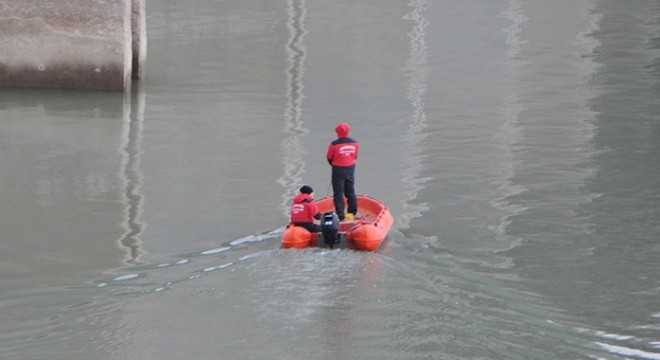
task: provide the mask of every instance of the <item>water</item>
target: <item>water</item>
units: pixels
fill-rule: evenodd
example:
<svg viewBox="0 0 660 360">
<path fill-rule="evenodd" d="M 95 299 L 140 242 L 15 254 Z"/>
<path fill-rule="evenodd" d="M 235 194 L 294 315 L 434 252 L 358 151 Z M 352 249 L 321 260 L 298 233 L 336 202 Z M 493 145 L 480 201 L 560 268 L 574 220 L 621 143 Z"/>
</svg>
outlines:
<svg viewBox="0 0 660 360">
<path fill-rule="evenodd" d="M 148 77 L 129 94 L 0 89 L 0 358 L 5 359 L 309 359 L 660 359 L 659 267 L 660 201 L 659 134 L 660 6 L 657 2 L 500 0 L 496 1 L 320 2 L 311 0 L 218 2 L 200 0 L 182 3 L 164 0 L 148 3 L 149 48 Z M 347 120 L 362 145 L 357 190 L 386 201 L 397 221 L 384 247 L 373 253 L 278 249 L 291 197 L 303 182 L 314 185 L 318 197 L 328 195 L 329 169 L 323 158 L 335 124 Z"/>
</svg>

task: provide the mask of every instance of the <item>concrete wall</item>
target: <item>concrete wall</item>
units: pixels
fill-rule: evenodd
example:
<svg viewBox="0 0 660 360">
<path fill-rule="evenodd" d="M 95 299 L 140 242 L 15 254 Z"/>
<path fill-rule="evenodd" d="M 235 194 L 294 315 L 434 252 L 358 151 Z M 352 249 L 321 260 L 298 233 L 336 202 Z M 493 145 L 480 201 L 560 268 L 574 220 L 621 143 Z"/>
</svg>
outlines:
<svg viewBox="0 0 660 360">
<path fill-rule="evenodd" d="M 146 70 L 147 38 L 146 9 L 146 0 L 132 0 L 132 14 L 131 18 L 132 28 L 132 77 L 135 79 L 140 79 L 144 77 Z"/>
<path fill-rule="evenodd" d="M 33 87 L 125 91 L 130 89 L 131 77 L 139 78 L 143 76 L 146 59 L 146 31 L 145 0 L 0 0 L 0 87 Z"/>
</svg>

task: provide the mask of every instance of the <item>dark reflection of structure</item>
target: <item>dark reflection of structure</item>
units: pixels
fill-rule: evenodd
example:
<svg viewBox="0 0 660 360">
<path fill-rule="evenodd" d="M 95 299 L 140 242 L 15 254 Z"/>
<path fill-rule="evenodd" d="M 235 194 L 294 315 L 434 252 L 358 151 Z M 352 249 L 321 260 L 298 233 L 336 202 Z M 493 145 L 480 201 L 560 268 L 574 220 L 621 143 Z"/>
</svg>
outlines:
<svg viewBox="0 0 660 360">
<path fill-rule="evenodd" d="M 282 143 L 283 155 L 284 175 L 279 179 L 279 183 L 285 188 L 282 204 L 283 211 L 288 214 L 290 200 L 296 193 L 296 189 L 302 178 L 305 168 L 301 143 L 301 139 L 308 131 L 303 128 L 301 117 L 302 112 L 301 105 L 304 96 L 302 92 L 303 88 L 302 81 L 306 51 L 303 41 L 306 31 L 304 27 L 304 20 L 306 12 L 305 5 L 305 0 L 288 0 L 288 11 L 289 19 L 288 23 L 289 35 L 289 41 L 286 48 L 288 56 L 287 83 L 287 102 L 284 117 L 285 122 L 283 130 L 285 137 Z"/>
<path fill-rule="evenodd" d="M 45 114 L 61 116 L 88 116 L 92 114 L 96 116 L 112 118 L 119 115 L 118 111 L 125 102 L 124 93 L 86 91 L 56 90 L 48 89 L 4 88 L 0 88 L 0 109 L 42 107 Z"/>
<path fill-rule="evenodd" d="M 423 166 L 421 145 L 425 137 L 424 131 L 427 126 L 427 120 L 425 108 L 424 97 L 428 87 L 428 81 L 430 70 L 428 63 L 428 48 L 426 42 L 426 29 L 428 22 L 423 15 L 424 10 L 431 4 L 425 0 L 411 0 L 408 5 L 413 9 L 403 19 L 413 21 L 413 28 L 408 34 L 410 41 L 410 53 L 404 70 L 407 74 L 409 79 L 407 86 L 407 97 L 413 111 L 407 131 L 403 135 L 404 152 L 409 166 L 403 177 L 405 194 L 407 199 L 403 205 L 405 210 L 399 217 L 399 221 L 404 228 L 408 228 L 411 220 L 420 216 L 428 208 L 428 204 L 417 202 L 418 194 L 429 179 L 422 177 Z"/>
<path fill-rule="evenodd" d="M 124 262 L 132 264 L 139 263 L 139 257 L 145 253 L 142 247 L 140 236 L 147 225 L 140 221 L 143 208 L 144 197 L 140 192 L 143 182 L 143 177 L 140 167 L 140 158 L 142 154 L 141 141 L 142 137 L 146 96 L 138 83 L 134 88 L 130 97 L 130 102 L 127 98 L 124 105 L 123 128 L 122 136 L 123 142 L 121 149 L 122 157 L 121 177 L 124 184 L 124 190 L 123 197 L 125 206 L 123 227 L 127 230 L 118 241 L 120 247 L 127 252 Z"/>
</svg>

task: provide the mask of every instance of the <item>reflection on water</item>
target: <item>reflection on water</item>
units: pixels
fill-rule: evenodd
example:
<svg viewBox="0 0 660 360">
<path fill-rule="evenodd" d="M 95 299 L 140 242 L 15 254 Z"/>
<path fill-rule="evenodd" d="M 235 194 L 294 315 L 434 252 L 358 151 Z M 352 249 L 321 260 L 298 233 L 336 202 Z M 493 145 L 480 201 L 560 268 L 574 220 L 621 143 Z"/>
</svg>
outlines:
<svg viewBox="0 0 660 360">
<path fill-rule="evenodd" d="M 115 243 L 123 231 L 118 225 L 122 223 L 121 179 L 117 176 L 121 167 L 120 150 L 122 146 L 122 122 L 130 112 L 130 99 L 124 94 L 93 92 L 2 89 L 0 93 L 0 241 L 0 341 L 0 357 L 4 359 L 106 358 L 106 351 L 116 345 L 113 341 L 117 316 L 115 307 L 104 299 L 98 299 L 88 292 L 66 286 L 83 284 L 100 272 L 117 265 L 120 252 Z"/>
<path fill-rule="evenodd" d="M 498 225 L 492 227 L 499 241 L 506 241 L 511 249 L 522 241 L 522 237 L 517 237 L 507 233 L 506 229 L 511 223 L 513 217 L 525 211 L 526 207 L 509 200 L 513 196 L 521 194 L 527 190 L 523 184 L 517 184 L 511 179 L 515 176 L 516 164 L 516 156 L 523 134 L 520 117 L 525 108 L 516 88 L 515 73 L 524 62 L 520 57 L 521 49 L 525 42 L 521 37 L 522 25 L 529 20 L 521 0 L 510 0 L 506 11 L 502 12 L 501 16 L 512 23 L 504 30 L 506 34 L 506 43 L 509 47 L 507 54 L 507 76 L 508 80 L 502 92 L 503 112 L 503 124 L 500 132 L 496 134 L 497 139 L 503 144 L 501 167 L 501 178 L 498 185 L 498 191 L 503 195 L 492 200 L 491 205 L 504 212 Z"/>
<path fill-rule="evenodd" d="M 122 161 L 120 176 L 124 185 L 123 201 L 125 205 L 125 220 L 122 225 L 126 231 L 118 241 L 119 246 L 127 251 L 125 263 L 138 263 L 141 255 L 145 254 L 140 237 L 147 225 L 140 220 L 143 208 L 144 197 L 140 192 L 143 181 L 143 176 L 140 166 L 140 158 L 143 152 L 141 144 L 145 111 L 145 101 L 146 95 L 142 89 L 141 84 L 137 84 L 138 89 L 131 98 L 131 103 L 126 103 L 124 107 L 123 126 L 122 136 L 123 142 L 121 149 Z"/>
<path fill-rule="evenodd" d="M 594 95 L 593 89 L 587 85 L 596 68 L 589 56 L 598 44 L 587 35 L 597 26 L 590 1 L 576 2 L 570 6 L 580 15 L 563 21 L 561 30 L 545 22 L 561 13 L 561 7 L 550 7 L 513 0 L 502 16 L 512 23 L 506 28 L 508 55 L 506 59 L 506 82 L 502 93 L 503 107 L 502 114 L 504 122 L 497 135 L 502 147 L 500 178 L 497 185 L 501 195 L 490 203 L 504 213 L 494 230 L 498 239 L 511 249 L 538 236 L 547 240 L 566 241 L 566 237 L 577 236 L 588 230 L 589 224 L 576 216 L 577 206 L 592 201 L 593 195 L 583 190 L 585 184 L 594 173 L 592 162 L 595 115 L 589 107 L 589 101 Z M 567 58 L 572 60 L 550 75 L 539 71 Z M 549 234 L 543 228 L 549 224 L 556 224 L 555 233 Z M 542 87 L 528 86 L 536 83 L 543 83 Z M 533 101 L 541 97 L 548 102 Z"/>
<path fill-rule="evenodd" d="M 403 228 L 408 228 L 411 220 L 421 216 L 424 211 L 430 207 L 426 202 L 418 202 L 418 193 L 423 189 L 424 183 L 432 179 L 420 176 L 424 169 L 422 163 L 424 150 L 422 143 L 426 136 L 424 132 L 427 126 L 424 98 L 428 87 L 430 69 L 429 64 L 429 55 L 426 40 L 426 29 L 428 22 L 422 13 L 431 4 L 425 0 L 411 0 L 408 5 L 413 9 L 403 19 L 415 22 L 408 35 L 410 42 L 410 51 L 404 71 L 408 74 L 407 98 L 413 111 L 407 130 L 403 134 L 402 142 L 404 146 L 403 151 L 406 159 L 407 171 L 403 174 L 404 190 L 406 200 L 403 205 L 404 212 L 397 217 Z"/>
<path fill-rule="evenodd" d="M 29 91 L 0 93 L 0 359 L 113 359 L 236 358 L 396 359 L 425 358 L 482 359 L 658 359 L 658 188 L 658 26 L 658 4 L 613 0 L 553 2 L 515 0 L 444 2 L 422 0 L 383 6 L 383 2 L 241 1 L 221 5 L 208 0 L 172 4 L 161 5 L 161 21 L 153 44 L 162 54 L 152 63 L 157 86 L 149 87 L 148 108 L 139 90 L 129 105 L 113 95 Z M 303 162 L 304 147 L 326 144 L 302 106 L 324 115 L 344 106 L 366 109 L 387 106 L 361 122 L 365 141 L 381 142 L 381 147 L 364 147 L 386 160 L 381 174 L 396 185 L 381 195 L 407 205 L 401 220 L 425 235 L 390 233 L 390 247 L 374 252 L 278 249 L 282 229 L 241 237 L 267 225 L 281 226 L 281 214 L 302 178 L 317 175 L 316 162 Z M 228 10 L 238 27 L 218 33 Z M 204 67 L 194 66 L 190 53 L 210 55 Z M 199 204 L 205 197 L 220 197 L 215 203 Z M 288 167 L 278 185 L 282 162 Z M 203 22 L 188 14 L 205 13 Z M 374 181 L 381 177 L 365 172 Z"/>
<path fill-rule="evenodd" d="M 282 211 L 288 215 L 290 201 L 296 194 L 305 170 L 305 163 L 303 157 L 303 147 L 301 141 L 302 137 L 309 132 L 303 126 L 301 105 L 304 98 L 302 80 L 304 72 L 304 65 L 306 53 L 304 42 L 305 31 L 304 22 L 306 13 L 305 0 L 289 0 L 287 4 L 289 41 L 286 49 L 288 58 L 286 97 L 287 101 L 284 116 L 284 126 L 283 131 L 285 135 L 282 142 L 284 175 L 278 180 L 285 190 L 282 196 Z"/>
<path fill-rule="evenodd" d="M 91 92 L 2 89 L 0 93 L 0 226 L 0 253 L 2 257 L 4 275 L 12 277 L 13 269 L 22 269 L 14 274 L 25 284 L 24 273 L 39 274 L 48 278 L 65 278 L 72 273 L 81 273 L 83 268 L 116 265 L 118 250 L 115 242 L 120 236 L 121 209 L 118 173 L 120 166 L 119 148 L 121 143 L 122 119 L 126 113 L 126 99 L 124 94 Z M 44 282 L 44 277 L 29 277 L 30 281 Z M 78 269 L 69 271 L 73 266 L 63 266 L 74 263 Z"/>
</svg>

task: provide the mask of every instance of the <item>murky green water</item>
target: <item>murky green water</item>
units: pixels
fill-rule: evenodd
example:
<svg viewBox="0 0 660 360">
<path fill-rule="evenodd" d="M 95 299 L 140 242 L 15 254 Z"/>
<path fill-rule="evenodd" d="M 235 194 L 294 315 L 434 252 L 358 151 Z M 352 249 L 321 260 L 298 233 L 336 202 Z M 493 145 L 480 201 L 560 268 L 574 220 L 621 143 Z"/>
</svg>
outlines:
<svg viewBox="0 0 660 360">
<path fill-rule="evenodd" d="M 322 2 L 308 0 L 270 1 L 149 1 L 148 5 L 149 47 L 147 78 L 129 94 L 0 89 L 0 358 L 5 359 L 603 359 L 660 359 L 659 267 L 660 255 L 660 101 L 658 96 L 660 65 L 660 6 L 657 2 L 500 0 L 496 1 Z M 310 183 L 319 197 L 328 194 L 329 169 L 323 155 L 337 122 L 348 121 L 361 145 L 356 191 L 385 200 L 397 220 L 386 244 L 375 253 L 278 249 L 289 202 L 300 184 Z"/>
</svg>

